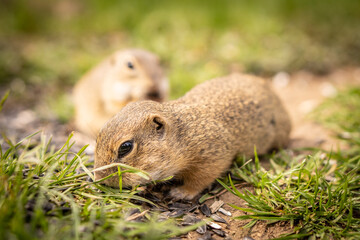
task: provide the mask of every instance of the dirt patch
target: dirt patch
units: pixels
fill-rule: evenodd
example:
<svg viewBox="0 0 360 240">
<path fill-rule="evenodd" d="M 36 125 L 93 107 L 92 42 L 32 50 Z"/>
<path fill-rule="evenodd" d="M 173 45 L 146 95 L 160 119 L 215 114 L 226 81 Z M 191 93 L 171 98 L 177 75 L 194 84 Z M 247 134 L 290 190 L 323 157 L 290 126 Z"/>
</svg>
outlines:
<svg viewBox="0 0 360 240">
<path fill-rule="evenodd" d="M 233 215 L 231 217 L 216 213 L 226 220 L 227 223 L 218 223 L 222 228 L 225 233 L 224 237 L 218 235 L 212 232 L 212 239 L 242 239 L 246 240 L 255 239 L 270 239 L 274 238 L 279 237 L 283 234 L 290 233 L 292 229 L 289 223 L 285 222 L 280 222 L 273 224 L 268 224 L 264 221 L 258 221 L 253 227 L 249 228 L 245 228 L 243 227 L 251 221 L 249 220 L 238 220 L 234 218 L 247 214 L 246 213 L 233 208 L 228 204 L 233 204 L 239 207 L 247 208 L 245 201 L 230 193 L 226 192 L 217 199 L 225 202 L 223 208 L 228 211 Z M 198 239 L 202 237 L 202 235 L 196 232 L 192 232 L 183 238 L 193 240 Z M 205 201 L 207 205 L 211 206 L 215 200 Z M 209 226 L 207 230 L 211 232 L 211 228 Z M 251 186 L 249 189 L 247 190 L 252 190 Z M 241 191 L 245 189 L 239 189 Z"/>
<path fill-rule="evenodd" d="M 345 68 L 334 71 L 330 74 L 325 76 L 316 76 L 306 72 L 300 72 L 290 75 L 286 73 L 279 73 L 271 79 L 273 87 L 283 101 L 291 116 L 293 127 L 291 138 L 290 148 L 315 147 L 322 147 L 326 149 L 335 149 L 341 147 L 341 143 L 331 137 L 331 133 L 307 117 L 312 110 L 327 97 L 331 97 L 335 95 L 338 90 L 350 85 L 360 85 L 360 68 Z M 273 224 L 268 224 L 264 221 L 260 221 L 251 228 L 243 228 L 250 220 L 235 220 L 234 217 L 247 214 L 243 212 L 232 208 L 227 204 L 233 204 L 242 207 L 246 207 L 245 201 L 227 192 L 214 199 L 204 202 L 209 206 L 216 200 L 221 200 L 225 202 L 224 209 L 232 213 L 232 217 L 220 215 L 227 223 L 218 223 L 225 234 L 221 236 L 220 232 L 210 231 L 206 234 L 200 234 L 195 231 L 188 233 L 180 238 L 185 239 L 270 239 L 292 231 L 289 223 L 285 222 L 280 222 Z M 15 141 L 37 131 L 42 130 L 47 135 L 53 135 L 53 143 L 58 146 L 64 144 L 70 132 L 74 129 L 70 124 L 66 125 L 62 124 L 55 120 L 48 120 L 40 119 L 34 111 L 30 109 L 25 109 L 11 105 L 11 108 L 5 108 L 1 114 L 0 123 L 0 131 Z M 93 158 L 94 141 L 80 134 L 76 133 L 74 138 L 76 142 L 74 150 L 80 149 L 84 145 L 90 143 L 87 153 Z M 191 213 L 201 219 L 206 218 L 198 208 Z M 33 140 L 40 141 L 40 135 Z"/>
<path fill-rule="evenodd" d="M 285 73 L 278 73 L 272 80 L 273 87 L 283 101 L 286 108 L 290 114 L 293 126 L 291 136 L 290 148 L 313 147 L 321 147 L 329 150 L 333 148 L 341 147 L 341 143 L 332 138 L 331 132 L 327 130 L 312 120 L 308 118 L 308 114 L 318 106 L 325 98 L 335 96 L 338 91 L 347 87 L 356 85 L 360 85 L 360 68 L 347 68 L 334 71 L 331 74 L 323 76 L 316 76 L 306 72 L 299 72 L 292 75 L 291 76 Z"/>
</svg>

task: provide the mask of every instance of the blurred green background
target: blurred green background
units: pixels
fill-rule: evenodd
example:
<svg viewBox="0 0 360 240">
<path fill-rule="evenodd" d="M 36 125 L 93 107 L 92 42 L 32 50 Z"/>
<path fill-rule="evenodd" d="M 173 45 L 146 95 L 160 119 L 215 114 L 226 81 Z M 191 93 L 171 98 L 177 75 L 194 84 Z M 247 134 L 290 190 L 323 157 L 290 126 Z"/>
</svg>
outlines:
<svg viewBox="0 0 360 240">
<path fill-rule="evenodd" d="M 17 103 L 25 107 L 37 106 L 42 115 L 51 114 L 65 121 L 71 118 L 72 107 L 70 97 L 71 88 L 79 77 L 113 51 L 128 47 L 145 48 L 158 54 L 164 62 L 171 85 L 171 98 L 177 98 L 197 83 L 234 71 L 240 71 L 269 76 L 279 71 L 289 71 L 306 70 L 321 74 L 342 66 L 360 65 L 360 1 L 352 0 L 274 0 L 270 1 L 250 0 L 211 0 L 201 1 L 137 0 L 133 1 L 57 0 L 48 1 L 34 0 L 2 0 L 0 11 L 0 90 L 12 89 L 12 99 L 17 99 Z"/>
</svg>

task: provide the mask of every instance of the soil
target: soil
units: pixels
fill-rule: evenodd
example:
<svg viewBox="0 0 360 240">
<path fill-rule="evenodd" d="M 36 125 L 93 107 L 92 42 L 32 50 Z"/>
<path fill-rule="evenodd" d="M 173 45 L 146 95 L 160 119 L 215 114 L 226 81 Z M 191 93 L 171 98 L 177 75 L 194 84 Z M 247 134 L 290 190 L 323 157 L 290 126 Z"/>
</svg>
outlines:
<svg viewBox="0 0 360 240">
<path fill-rule="evenodd" d="M 284 72 L 279 73 L 269 80 L 280 97 L 290 114 L 293 125 L 289 149 L 308 147 L 320 147 L 330 150 L 344 147 L 334 138 L 330 132 L 306 116 L 325 98 L 335 96 L 338 90 L 353 85 L 360 85 L 360 68 L 350 67 L 336 70 L 329 74 L 321 76 L 315 75 L 308 72 L 298 72 L 290 75 Z M 231 212 L 232 217 L 219 214 L 228 223 L 218 223 L 221 227 L 221 231 L 216 234 L 209 226 L 207 233 L 203 234 L 193 231 L 179 238 L 184 239 L 270 239 L 281 236 L 283 234 L 291 232 L 291 227 L 289 223 L 285 222 L 281 222 L 273 224 L 267 224 L 263 221 L 260 221 L 251 228 L 243 228 L 250 220 L 235 220 L 232 218 L 238 216 L 246 214 L 243 212 L 232 208 L 227 204 L 233 204 L 242 207 L 246 207 L 245 202 L 228 192 L 226 192 L 216 198 L 204 202 L 209 207 L 214 201 L 221 200 L 225 203 L 223 208 Z M 43 135 L 47 136 L 52 135 L 54 144 L 61 147 L 65 142 L 69 134 L 73 129 L 72 124 L 61 124 L 56 120 L 40 119 L 35 111 L 31 108 L 27 109 L 10 103 L 8 108 L 7 104 L 1 113 L 0 124 L 0 132 L 5 133 L 11 140 L 15 141 L 39 130 L 43 130 Z M 75 148 L 79 149 L 84 145 L 89 143 L 93 144 L 87 150 L 88 155 L 93 156 L 93 151 L 94 141 L 78 133 L 75 133 Z M 190 213 L 194 216 L 201 219 L 205 217 L 198 208 Z M 40 141 L 40 135 L 33 140 Z M 248 186 L 248 190 L 253 190 Z M 169 208 L 169 205 L 164 208 Z"/>
</svg>

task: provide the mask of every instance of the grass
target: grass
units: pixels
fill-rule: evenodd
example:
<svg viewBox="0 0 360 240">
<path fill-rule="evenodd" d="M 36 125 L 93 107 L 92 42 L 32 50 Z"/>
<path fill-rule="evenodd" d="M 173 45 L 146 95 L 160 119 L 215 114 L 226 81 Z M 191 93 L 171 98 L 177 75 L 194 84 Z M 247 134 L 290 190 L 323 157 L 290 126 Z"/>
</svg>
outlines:
<svg viewBox="0 0 360 240">
<path fill-rule="evenodd" d="M 354 87 L 343 91 L 339 93 L 337 97 L 328 100 L 318 107 L 311 115 L 312 118 L 323 124 L 334 131 L 336 137 L 345 141 L 349 144 L 350 150 L 346 151 L 351 155 L 360 155 L 360 111 L 359 112 L 360 104 L 360 87 Z"/>
<path fill-rule="evenodd" d="M 130 190 L 109 188 L 101 185 L 97 182 L 90 182 L 88 178 L 94 178 L 89 168 L 92 164 L 87 162 L 87 158 L 83 153 L 86 146 L 77 152 L 72 152 L 71 135 L 62 148 L 56 150 L 51 144 L 51 139 L 42 138 L 41 143 L 33 145 L 31 141 L 35 133 L 15 144 L 5 137 L 4 142 L 1 142 L 0 155 L 0 236 L 4 239 L 110 239 L 166 239 L 172 236 L 184 233 L 195 227 L 179 228 L 174 220 L 160 220 L 157 213 L 153 212 L 149 213 L 133 202 L 153 204 L 148 200 L 136 195 L 139 191 L 135 188 Z M 137 208 L 144 212 L 144 221 L 128 221 L 129 213 L 133 208 Z M 135 170 L 122 166 L 123 172 Z"/>
<path fill-rule="evenodd" d="M 348 143 L 348 149 L 327 152 L 319 149 L 313 149 L 309 155 L 297 154 L 296 157 L 284 151 L 270 157 L 271 168 L 267 171 L 260 166 L 258 157 L 256 155 L 254 161 L 246 162 L 242 158 L 239 162 L 240 168 L 237 164 L 233 170 L 234 175 L 254 185 L 256 191 L 252 192 L 246 190 L 242 192 L 238 191 L 230 178 L 219 182 L 232 193 L 247 202 L 247 208 L 231 205 L 247 214 L 236 218 L 252 220 L 244 227 L 250 227 L 260 220 L 265 220 L 270 224 L 280 221 L 289 221 L 294 228 L 292 233 L 278 239 L 297 239 L 301 238 L 320 239 L 360 239 L 360 137 L 359 133 L 360 93 L 359 88 L 353 88 L 341 93 L 335 98 L 325 101 L 314 113 L 318 120 L 331 127 L 338 132 L 338 136 Z"/>
<path fill-rule="evenodd" d="M 10 88 L 12 97 L 24 107 L 35 108 L 40 117 L 51 118 L 55 115 L 62 123 L 72 119 L 72 104 L 69 96 L 73 85 L 84 73 L 113 51 L 128 47 L 138 47 L 145 48 L 158 54 L 166 66 L 171 85 L 171 98 L 177 98 L 199 82 L 234 71 L 241 71 L 267 75 L 282 71 L 308 70 L 323 73 L 344 65 L 358 65 L 360 50 L 358 15 L 359 2 L 350 0 L 341 1 L 295 0 L 263 1 L 258 0 L 224 1 L 210 0 L 204 5 L 202 1 L 185 0 L 182 4 L 164 0 L 157 0 L 149 4 L 146 0 L 112 2 L 91 0 L 42 2 L 19 1 L 5 1 L 0 11 L 0 93 Z M 126 222 L 128 212 L 138 207 L 133 201 L 149 202 L 136 194 L 138 190 L 111 189 L 86 180 L 92 176 L 91 168 L 83 149 L 73 153 L 71 138 L 60 148 L 53 147 L 50 139 L 43 138 L 41 143 L 33 143 L 33 135 L 19 142 L 8 140 L 5 135 L 0 141 L 0 236 L 6 239 L 97 238 L 166 238 L 190 230 L 177 227 L 174 221 L 160 222 L 157 215 L 149 212 L 144 214 L 146 222 Z M 334 130 L 337 136 L 348 143 L 348 149 L 329 152 L 321 150 L 310 150 L 310 154 L 293 156 L 283 152 L 271 157 L 271 170 L 263 170 L 257 160 L 245 163 L 241 158 L 233 173 L 256 186 L 255 192 L 237 192 L 226 178 L 225 187 L 248 202 L 247 215 L 241 218 L 250 218 L 249 227 L 262 219 L 271 222 L 289 220 L 294 226 L 294 232 L 285 238 L 315 237 L 320 238 L 359 238 L 359 134 L 360 104 L 359 89 L 352 89 L 325 103 L 313 114 L 317 119 Z"/>
<path fill-rule="evenodd" d="M 40 133 L 35 133 L 15 143 L 5 136 L 0 141 L 0 239 L 137 239 L 164 239 L 190 231 L 194 226 L 179 228 L 174 220 L 160 219 L 158 213 L 145 210 L 138 204 L 143 203 L 154 205 L 152 202 L 137 195 L 139 191 L 136 187 L 130 190 L 122 189 L 121 183 L 118 190 L 98 184 L 105 179 L 95 181 L 91 168 L 93 163 L 88 163 L 88 158 L 84 153 L 86 145 L 77 152 L 73 152 L 72 148 L 74 144 L 71 140 L 72 134 L 62 147 L 57 149 L 51 144 L 51 140 L 42 135 L 41 142 L 34 142 L 34 137 Z M 146 178 L 146 174 L 133 168 L 118 163 L 119 173 L 132 172 Z M 133 221 L 129 219 L 131 211 L 138 208 L 142 213 L 144 221 Z M 6 94 L 0 102 L 1 109 L 8 95 Z"/>
</svg>

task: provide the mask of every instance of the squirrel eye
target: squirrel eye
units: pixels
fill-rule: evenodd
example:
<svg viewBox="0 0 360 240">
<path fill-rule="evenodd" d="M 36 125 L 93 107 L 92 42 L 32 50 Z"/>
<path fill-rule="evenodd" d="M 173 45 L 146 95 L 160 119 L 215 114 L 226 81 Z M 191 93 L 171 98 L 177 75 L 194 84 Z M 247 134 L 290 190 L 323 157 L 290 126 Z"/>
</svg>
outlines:
<svg viewBox="0 0 360 240">
<path fill-rule="evenodd" d="M 133 143 L 131 141 L 127 141 L 123 143 L 122 143 L 119 148 L 118 151 L 118 158 L 121 158 L 128 154 L 133 148 Z"/>
<path fill-rule="evenodd" d="M 135 68 L 133 63 L 130 61 L 127 62 L 127 67 L 130 69 L 134 69 Z"/>
</svg>

